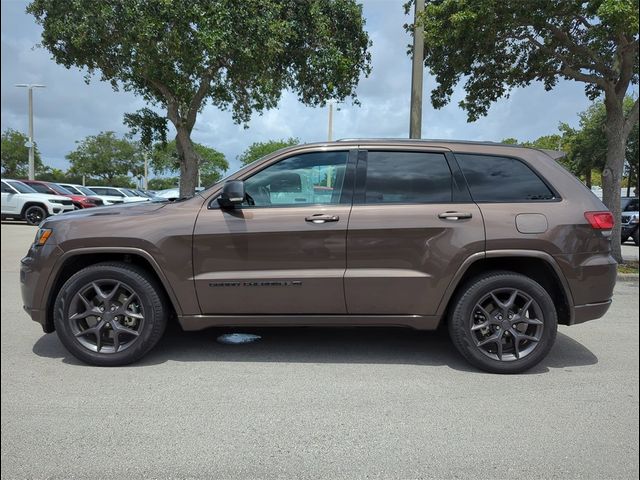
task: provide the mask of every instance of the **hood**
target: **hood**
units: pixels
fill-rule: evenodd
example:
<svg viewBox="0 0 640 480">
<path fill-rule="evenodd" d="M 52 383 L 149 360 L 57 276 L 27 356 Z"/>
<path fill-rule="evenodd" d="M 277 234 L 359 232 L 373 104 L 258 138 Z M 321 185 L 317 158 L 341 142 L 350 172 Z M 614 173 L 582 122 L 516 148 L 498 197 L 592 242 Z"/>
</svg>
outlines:
<svg viewBox="0 0 640 480">
<path fill-rule="evenodd" d="M 162 202 L 139 202 L 135 203 L 125 203 L 107 206 L 103 206 L 98 208 L 82 209 L 53 216 L 46 219 L 46 224 L 55 224 L 60 222 L 64 222 L 82 220 L 88 220 L 92 217 L 96 217 L 96 219 L 116 219 L 123 216 L 130 216 L 150 214 L 168 205 L 168 203 Z"/>
</svg>

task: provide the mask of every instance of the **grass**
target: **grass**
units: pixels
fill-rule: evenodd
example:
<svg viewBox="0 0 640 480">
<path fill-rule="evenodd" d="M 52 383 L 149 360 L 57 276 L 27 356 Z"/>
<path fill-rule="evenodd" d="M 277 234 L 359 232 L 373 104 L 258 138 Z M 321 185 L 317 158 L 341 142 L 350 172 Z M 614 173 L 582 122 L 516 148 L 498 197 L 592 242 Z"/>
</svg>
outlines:
<svg viewBox="0 0 640 480">
<path fill-rule="evenodd" d="M 625 273 L 638 274 L 639 272 L 639 265 L 638 261 L 628 261 L 626 262 L 618 265 L 618 273 Z"/>
</svg>

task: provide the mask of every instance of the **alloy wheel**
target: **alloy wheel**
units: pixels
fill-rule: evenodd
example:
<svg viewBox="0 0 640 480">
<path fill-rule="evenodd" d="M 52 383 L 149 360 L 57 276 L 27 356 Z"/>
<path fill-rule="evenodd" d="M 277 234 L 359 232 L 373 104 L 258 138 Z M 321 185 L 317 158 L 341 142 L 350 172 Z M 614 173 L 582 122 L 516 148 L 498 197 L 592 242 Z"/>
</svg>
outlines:
<svg viewBox="0 0 640 480">
<path fill-rule="evenodd" d="M 72 299 L 68 312 L 68 320 L 73 334 L 80 344 L 90 350 L 98 353 L 111 354 L 120 352 L 128 348 L 138 340 L 145 319 L 144 311 L 137 293 L 125 283 L 114 280 L 101 280 L 91 282 L 79 290 Z"/>
<path fill-rule="evenodd" d="M 490 358 L 501 361 L 513 361 L 521 359 L 532 353 L 536 348 L 542 337 L 544 326 L 544 320 L 542 310 L 536 301 L 526 293 L 520 290 L 512 288 L 501 288 L 492 291 L 478 301 L 472 311 L 470 322 L 470 331 L 476 346 L 482 353 Z"/>
</svg>

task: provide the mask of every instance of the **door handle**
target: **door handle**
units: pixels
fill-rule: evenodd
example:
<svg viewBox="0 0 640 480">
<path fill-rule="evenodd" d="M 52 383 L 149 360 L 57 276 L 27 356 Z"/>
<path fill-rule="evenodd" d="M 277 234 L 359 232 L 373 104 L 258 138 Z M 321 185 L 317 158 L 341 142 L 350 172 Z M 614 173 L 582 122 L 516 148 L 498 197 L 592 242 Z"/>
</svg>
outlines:
<svg viewBox="0 0 640 480">
<path fill-rule="evenodd" d="M 472 218 L 472 213 L 466 212 L 459 212 L 447 211 L 449 212 L 439 213 L 438 218 L 445 220 L 453 220 L 453 221 Z"/>
<path fill-rule="evenodd" d="M 320 224 L 328 222 L 335 222 L 339 221 L 339 216 L 335 215 L 319 214 L 314 214 L 314 215 L 306 217 L 305 216 L 305 221 L 317 224 Z"/>
</svg>

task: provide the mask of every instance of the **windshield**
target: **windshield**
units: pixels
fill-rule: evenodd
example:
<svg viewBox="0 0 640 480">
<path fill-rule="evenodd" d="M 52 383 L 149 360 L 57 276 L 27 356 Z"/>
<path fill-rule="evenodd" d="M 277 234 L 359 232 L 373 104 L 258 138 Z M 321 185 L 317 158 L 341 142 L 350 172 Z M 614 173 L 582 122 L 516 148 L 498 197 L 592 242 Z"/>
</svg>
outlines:
<svg viewBox="0 0 640 480">
<path fill-rule="evenodd" d="M 79 191 L 79 189 L 74 186 L 70 185 L 59 185 L 62 187 L 70 191 L 71 193 L 76 194 L 81 194 L 83 193 Z"/>
<path fill-rule="evenodd" d="M 128 197 L 132 197 L 137 196 L 132 193 L 132 192 L 127 189 L 123 188 L 120 188 L 120 190 L 124 195 Z"/>
<path fill-rule="evenodd" d="M 8 181 L 6 182 L 20 193 L 38 193 L 36 190 L 25 184 L 21 182 L 17 181 Z"/>
<path fill-rule="evenodd" d="M 80 193 L 85 195 L 88 196 L 93 196 L 97 194 L 88 188 L 82 186 L 78 186 L 74 188 L 80 192 Z"/>
<path fill-rule="evenodd" d="M 49 185 L 51 189 L 55 190 L 58 193 L 64 195 L 69 195 L 73 194 L 71 191 L 59 185 L 52 183 L 51 183 L 47 185 Z"/>
</svg>

